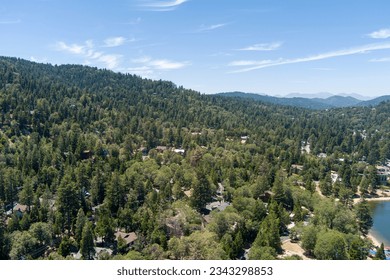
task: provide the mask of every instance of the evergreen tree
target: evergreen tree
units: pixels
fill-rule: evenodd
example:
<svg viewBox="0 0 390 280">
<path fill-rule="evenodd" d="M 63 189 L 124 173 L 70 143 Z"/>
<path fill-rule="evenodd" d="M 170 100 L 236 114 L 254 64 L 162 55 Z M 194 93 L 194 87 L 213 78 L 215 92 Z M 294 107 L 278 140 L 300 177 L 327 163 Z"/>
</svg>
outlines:
<svg viewBox="0 0 390 280">
<path fill-rule="evenodd" d="M 369 247 L 368 243 L 357 235 L 354 235 L 350 241 L 349 246 L 348 252 L 350 260 L 366 260 L 369 254 Z"/>
<path fill-rule="evenodd" d="M 22 217 L 19 222 L 20 229 L 23 231 L 28 230 L 30 227 L 31 222 L 30 219 L 30 215 L 28 213 L 24 213 Z"/>
<path fill-rule="evenodd" d="M 365 176 L 367 175 L 363 175 L 360 183 L 359 188 L 362 198 L 363 197 L 367 194 L 368 194 L 369 188 L 369 179 Z"/>
<path fill-rule="evenodd" d="M 356 215 L 358 226 L 360 231 L 363 235 L 367 235 L 369 231 L 373 224 L 373 220 L 370 213 L 370 209 L 368 204 L 366 200 L 362 200 L 361 202 L 356 205 Z"/>
<path fill-rule="evenodd" d="M 385 244 L 381 243 L 381 246 L 377 248 L 377 249 L 374 259 L 377 260 L 385 260 L 386 258 L 384 247 L 384 245 Z"/>
<path fill-rule="evenodd" d="M 19 194 L 19 197 L 20 203 L 27 205 L 27 211 L 30 212 L 31 208 L 32 203 L 33 205 L 34 197 L 34 190 L 33 185 L 30 181 L 26 181 L 26 183 L 23 188 Z"/>
<path fill-rule="evenodd" d="M 20 230 L 20 221 L 19 217 L 15 212 L 8 220 L 8 232 L 12 232 Z"/>
<path fill-rule="evenodd" d="M 47 246 L 51 245 L 52 241 L 53 233 L 52 228 L 50 224 L 41 222 L 37 222 L 37 223 L 32 224 L 29 230 L 29 231 L 34 238 L 36 238 L 40 245 L 47 245 Z"/>
<path fill-rule="evenodd" d="M 71 246 L 72 244 L 68 236 L 67 235 L 63 237 L 59 246 L 58 251 L 59 254 L 64 257 L 68 256 L 71 252 Z"/>
<path fill-rule="evenodd" d="M 320 181 L 320 182 L 319 186 L 321 191 L 323 195 L 328 196 L 332 194 L 332 181 L 330 172 L 328 172 L 324 179 Z"/>
<path fill-rule="evenodd" d="M 234 258 L 238 258 L 243 252 L 244 241 L 243 238 L 241 231 L 237 231 L 239 232 L 235 235 L 235 238 L 232 247 L 232 253 L 234 257 Z"/>
<path fill-rule="evenodd" d="M 105 242 L 113 242 L 114 240 L 115 227 L 113 218 L 112 217 L 108 208 L 104 206 L 99 209 L 96 226 L 96 232 L 98 236 L 102 237 Z"/>
<path fill-rule="evenodd" d="M 369 189 L 371 193 L 375 193 L 377 188 L 378 188 L 379 182 L 378 176 L 377 175 L 377 171 L 375 166 L 369 166 L 368 169 L 368 178 L 370 183 L 370 187 Z"/>
<path fill-rule="evenodd" d="M 298 200 L 294 205 L 293 214 L 294 212 L 294 220 L 296 223 L 302 221 L 304 217 L 303 218 L 303 214 L 300 202 Z"/>
<path fill-rule="evenodd" d="M 2 201 L 0 199 L 0 260 L 5 260 L 9 258 L 9 241 L 8 236 L 6 230 L 6 224 L 5 222 L 6 216 L 3 209 L 4 209 L 4 205 Z"/>
<path fill-rule="evenodd" d="M 81 242 L 80 243 L 80 251 L 83 259 L 88 260 L 94 259 L 93 258 L 95 253 L 94 242 L 94 237 L 91 226 L 90 222 L 86 222 L 83 229 Z"/>
<path fill-rule="evenodd" d="M 261 247 L 253 246 L 249 252 L 248 258 L 250 259 L 248 260 L 276 260 L 277 253 L 275 249 L 272 247 Z"/>
<path fill-rule="evenodd" d="M 222 247 L 226 253 L 230 258 L 232 258 L 234 257 L 233 248 L 232 249 L 233 243 L 233 239 L 230 233 L 225 233 L 223 237 L 221 238 L 220 243 L 222 246 Z"/>
<path fill-rule="evenodd" d="M 103 175 L 101 173 L 100 169 L 97 169 L 97 171 L 95 175 L 93 176 L 91 184 L 91 193 L 92 201 L 94 205 L 98 205 L 102 203 L 103 203 L 105 196 L 105 187 Z"/>
<path fill-rule="evenodd" d="M 191 195 L 192 206 L 199 211 L 200 210 L 205 207 L 207 203 L 211 201 L 212 192 L 211 187 L 209 180 L 204 172 L 199 171 L 197 174 L 197 181 L 193 186 L 192 197 Z"/>
<path fill-rule="evenodd" d="M 301 240 L 301 243 L 303 250 L 304 248 L 308 255 L 314 255 L 314 251 L 317 241 L 318 228 L 312 225 L 309 225 L 303 229 Z"/>
<path fill-rule="evenodd" d="M 82 208 L 80 208 L 77 215 L 74 234 L 76 242 L 80 245 L 80 244 L 82 237 L 83 228 L 84 228 L 86 221 L 87 223 L 87 219 L 85 216 L 84 212 Z"/>
<path fill-rule="evenodd" d="M 75 186 L 73 185 L 69 176 L 64 177 L 58 189 L 57 194 L 57 201 L 56 199 L 58 210 L 64 217 L 66 223 L 66 227 L 68 231 L 68 235 L 70 235 L 72 228 L 73 221 L 76 215 L 79 208 L 79 197 L 78 192 Z"/>
<path fill-rule="evenodd" d="M 281 173 L 279 172 L 277 172 L 275 176 L 275 179 L 273 185 L 272 190 L 274 194 L 273 198 L 278 204 L 280 203 L 285 204 L 287 199 L 286 195 L 285 190 L 283 183 L 283 178 Z"/>
<path fill-rule="evenodd" d="M 338 193 L 340 201 L 341 202 L 346 206 L 351 206 L 353 202 L 353 194 L 354 194 L 352 190 L 345 187 L 341 187 L 341 188 Z"/>
<path fill-rule="evenodd" d="M 282 251 L 279 231 L 280 223 L 279 219 L 276 214 L 272 211 L 268 215 L 263 221 L 260 226 L 258 234 L 254 242 L 255 245 L 259 247 L 269 247 L 273 248 L 276 252 L 280 252 Z"/>
<path fill-rule="evenodd" d="M 13 212 L 13 208 L 15 203 L 17 200 L 17 190 L 19 183 L 18 177 L 19 178 L 17 170 L 16 170 L 12 168 L 7 168 L 4 177 L 5 202 L 5 203 L 9 205 L 12 212 Z"/>
<path fill-rule="evenodd" d="M 120 207 L 123 207 L 125 203 L 125 197 L 126 199 L 125 191 L 120 178 L 118 174 L 114 173 L 112 176 L 110 184 L 108 185 L 107 192 L 105 199 L 105 201 L 111 212 L 112 213 L 116 215 Z"/>
</svg>

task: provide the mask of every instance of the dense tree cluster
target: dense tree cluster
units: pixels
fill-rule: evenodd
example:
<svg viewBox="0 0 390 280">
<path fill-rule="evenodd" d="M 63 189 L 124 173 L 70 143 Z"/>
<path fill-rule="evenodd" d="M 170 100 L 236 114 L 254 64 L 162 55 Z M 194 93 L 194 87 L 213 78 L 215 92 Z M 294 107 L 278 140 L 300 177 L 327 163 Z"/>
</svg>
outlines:
<svg viewBox="0 0 390 280">
<path fill-rule="evenodd" d="M 244 257 L 244 249 L 250 248 L 249 258 L 273 259 L 282 253 L 280 237 L 288 232 L 287 226 L 294 220 L 296 237 L 308 253 L 320 259 L 365 259 L 370 245 L 360 235 L 366 235 L 372 224 L 365 201 L 355 207 L 352 203 L 353 194 L 374 193 L 379 186 L 375 165 L 390 158 L 390 103 L 383 103 L 374 108 L 350 108 L 315 111 L 272 105 L 235 98 L 205 95 L 179 87 L 170 82 L 149 80 L 130 75 L 76 65 L 55 66 L 2 57 L 0 63 L 0 259 L 69 258 L 79 252 L 81 258 L 172 259 L 236 259 Z M 116 235 L 119 231 L 136 233 L 137 238 L 130 249 L 124 239 Z M 96 247 L 113 249 L 111 253 L 96 251 Z M 27 207 L 21 211 L 13 207 L 17 204 Z M 332 181 L 333 172 L 338 173 L 338 180 Z M 322 152 L 327 157 L 317 157 Z M 305 219 L 310 225 L 302 225 Z"/>
</svg>

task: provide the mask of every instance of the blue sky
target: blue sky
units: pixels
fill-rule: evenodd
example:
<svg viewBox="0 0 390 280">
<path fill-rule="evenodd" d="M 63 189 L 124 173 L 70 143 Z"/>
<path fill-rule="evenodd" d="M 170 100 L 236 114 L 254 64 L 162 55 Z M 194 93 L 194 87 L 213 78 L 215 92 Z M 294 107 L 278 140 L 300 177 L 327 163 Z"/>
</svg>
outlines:
<svg viewBox="0 0 390 280">
<path fill-rule="evenodd" d="M 368 96 L 390 95 L 390 0 L 329 0 L 325 1 L 303 0 L 120 0 L 105 1 L 97 0 L 3 0 L 0 9 L 0 30 L 1 34 L 0 55 L 19 57 L 40 62 L 56 64 L 81 64 L 106 68 L 119 72 L 133 73 L 147 78 L 169 80 L 179 85 L 206 93 L 212 93 L 235 90 L 273 95 L 285 95 L 292 92 L 311 93 L 321 92 L 342 93 L 357 93 Z"/>
</svg>

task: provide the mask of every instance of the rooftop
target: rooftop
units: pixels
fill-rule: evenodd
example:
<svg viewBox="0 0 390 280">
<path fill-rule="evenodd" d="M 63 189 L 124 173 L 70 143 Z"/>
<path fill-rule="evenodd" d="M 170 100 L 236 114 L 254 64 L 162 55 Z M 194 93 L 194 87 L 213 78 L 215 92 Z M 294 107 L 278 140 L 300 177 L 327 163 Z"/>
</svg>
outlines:
<svg viewBox="0 0 390 280">
<path fill-rule="evenodd" d="M 131 244 L 135 241 L 136 241 L 138 237 L 137 236 L 135 232 L 125 233 L 127 232 L 117 231 L 115 234 L 116 238 L 118 239 L 119 237 L 123 238 L 126 242 L 127 244 Z"/>
</svg>

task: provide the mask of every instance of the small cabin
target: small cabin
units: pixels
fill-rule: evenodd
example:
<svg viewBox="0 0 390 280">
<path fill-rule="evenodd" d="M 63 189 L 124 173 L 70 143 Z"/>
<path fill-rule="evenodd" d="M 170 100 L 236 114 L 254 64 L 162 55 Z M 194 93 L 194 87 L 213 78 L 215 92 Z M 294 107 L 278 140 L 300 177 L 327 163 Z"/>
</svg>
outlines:
<svg viewBox="0 0 390 280">
<path fill-rule="evenodd" d="M 115 234 L 116 239 L 118 239 L 120 237 L 125 240 L 126 244 L 130 247 L 130 246 L 134 245 L 134 243 L 138 238 L 135 232 L 125 233 L 127 232 L 117 231 Z"/>
</svg>

